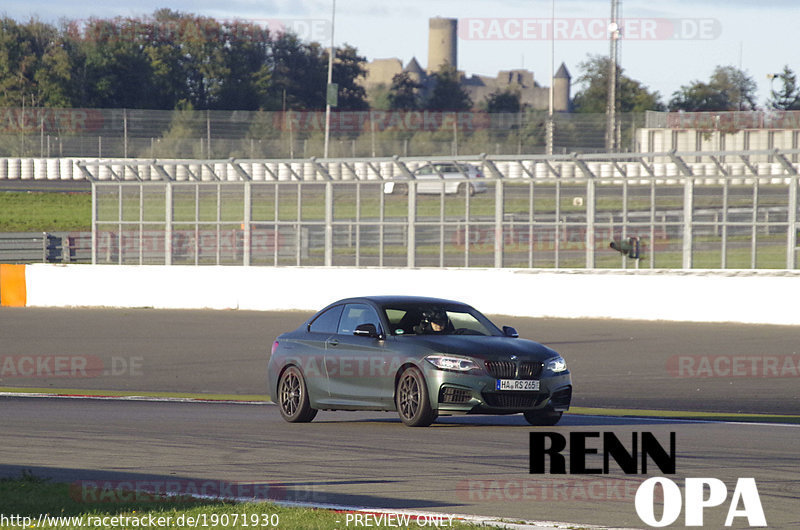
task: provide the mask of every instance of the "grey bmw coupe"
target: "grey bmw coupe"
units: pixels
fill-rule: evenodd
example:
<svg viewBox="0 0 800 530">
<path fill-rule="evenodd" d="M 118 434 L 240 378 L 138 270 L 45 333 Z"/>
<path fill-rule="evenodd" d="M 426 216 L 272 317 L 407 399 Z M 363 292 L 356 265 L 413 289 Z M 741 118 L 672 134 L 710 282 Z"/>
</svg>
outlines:
<svg viewBox="0 0 800 530">
<path fill-rule="evenodd" d="M 501 330 L 477 310 L 463 303 L 435 298 L 399 296 L 373 296 L 340 300 L 324 308 L 295 330 L 279 335 L 273 344 L 268 366 L 268 386 L 283 418 L 290 422 L 309 422 L 322 410 L 368 410 L 397 411 L 404 424 L 411 426 L 428 426 L 440 415 L 475 414 L 521 414 L 532 425 L 555 425 L 570 406 L 572 391 L 571 376 L 564 359 L 555 351 L 538 343 L 520 338 L 514 329 L 504 326 Z"/>
</svg>

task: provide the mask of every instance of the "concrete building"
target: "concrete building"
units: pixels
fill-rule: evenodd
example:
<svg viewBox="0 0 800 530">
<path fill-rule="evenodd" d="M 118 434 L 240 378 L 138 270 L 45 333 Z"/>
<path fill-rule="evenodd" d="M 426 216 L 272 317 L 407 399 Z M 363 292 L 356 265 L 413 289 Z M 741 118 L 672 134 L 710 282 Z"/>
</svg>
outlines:
<svg viewBox="0 0 800 530">
<path fill-rule="evenodd" d="M 408 73 L 411 78 L 422 85 L 422 95 L 428 94 L 434 85 L 433 75 L 443 65 L 458 67 L 458 55 L 457 42 L 458 36 L 457 19 L 437 18 L 429 19 L 429 43 L 427 68 L 423 69 L 415 57 L 411 58 L 404 68 L 399 58 L 376 59 L 366 64 L 367 74 L 363 84 L 368 93 L 373 90 L 390 88 L 394 76 L 404 72 Z M 475 74 L 468 76 L 460 70 L 461 85 L 469 95 L 474 105 L 479 106 L 491 93 L 508 90 L 519 92 L 521 104 L 537 110 L 547 110 L 549 106 L 549 87 L 538 85 L 532 71 L 521 69 L 499 71 L 495 77 Z M 571 108 L 570 92 L 571 88 L 571 76 L 563 62 L 554 77 L 554 110 L 558 112 L 569 112 Z"/>
</svg>

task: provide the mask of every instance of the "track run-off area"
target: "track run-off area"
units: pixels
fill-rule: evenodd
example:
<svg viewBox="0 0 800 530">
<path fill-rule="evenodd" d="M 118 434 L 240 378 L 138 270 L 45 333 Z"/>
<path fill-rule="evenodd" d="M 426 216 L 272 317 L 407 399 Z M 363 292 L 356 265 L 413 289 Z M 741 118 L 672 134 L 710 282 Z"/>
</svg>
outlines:
<svg viewBox="0 0 800 530">
<path fill-rule="evenodd" d="M 507 520 L 544 520 L 612 527 L 644 527 L 633 506 L 636 489 L 649 476 L 661 475 L 656 467 L 644 475 L 627 475 L 613 465 L 608 475 L 529 475 L 529 433 L 612 432 L 624 442 L 634 433 L 651 432 L 664 445 L 675 432 L 677 472 L 669 477 L 682 487 L 685 477 L 715 477 L 727 484 L 729 501 L 738 477 L 755 477 L 768 525 L 772 528 L 800 527 L 800 459 L 797 442 L 800 431 L 799 327 L 784 326 L 566 319 L 533 319 L 491 316 L 497 324 L 515 326 L 523 336 L 555 348 L 567 359 L 575 387 L 573 408 L 556 427 L 532 428 L 520 415 L 443 417 L 428 429 L 405 428 L 394 413 L 321 412 L 311 424 L 286 424 L 266 397 L 266 365 L 274 336 L 302 324 L 309 312 L 191 311 L 139 309 L 68 309 L 1 308 L 0 313 L 0 416 L 1 476 L 19 476 L 23 470 L 68 483 L 140 481 L 256 487 L 276 500 L 501 517 Z M 128 399 L 42 399 L 14 395 L 18 393 L 121 396 Z M 705 528 L 721 528 L 729 508 L 728 504 L 705 511 Z M 170 398 L 166 401 L 145 401 L 129 397 Z M 747 527 L 739 517 L 734 527 Z"/>
</svg>

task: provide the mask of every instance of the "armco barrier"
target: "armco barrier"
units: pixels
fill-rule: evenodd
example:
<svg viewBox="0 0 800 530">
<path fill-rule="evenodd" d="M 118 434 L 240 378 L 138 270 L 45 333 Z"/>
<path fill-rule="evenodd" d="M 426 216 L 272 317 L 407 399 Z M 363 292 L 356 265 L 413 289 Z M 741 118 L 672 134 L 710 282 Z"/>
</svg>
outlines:
<svg viewBox="0 0 800 530">
<path fill-rule="evenodd" d="M 463 300 L 486 313 L 533 317 L 595 318 L 800 325 L 800 312 L 786 309 L 800 298 L 800 271 L 755 272 L 681 271 L 664 270 L 622 271 L 479 269 L 410 269 L 279 267 L 109 266 L 35 264 L 26 266 L 27 305 L 42 307 L 76 307 L 83 306 L 312 311 L 340 298 L 372 294 L 401 294 L 433 296 Z"/>
</svg>

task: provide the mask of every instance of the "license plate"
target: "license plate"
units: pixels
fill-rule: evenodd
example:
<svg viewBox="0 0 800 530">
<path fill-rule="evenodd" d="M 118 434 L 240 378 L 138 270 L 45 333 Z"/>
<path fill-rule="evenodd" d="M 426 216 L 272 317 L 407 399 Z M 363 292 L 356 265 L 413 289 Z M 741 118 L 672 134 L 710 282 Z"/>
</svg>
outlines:
<svg viewBox="0 0 800 530">
<path fill-rule="evenodd" d="M 539 391 L 540 387 L 540 380 L 517 380 L 499 379 L 496 383 L 496 390 L 506 391 L 504 390 L 513 391 Z"/>
</svg>

